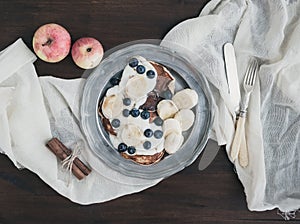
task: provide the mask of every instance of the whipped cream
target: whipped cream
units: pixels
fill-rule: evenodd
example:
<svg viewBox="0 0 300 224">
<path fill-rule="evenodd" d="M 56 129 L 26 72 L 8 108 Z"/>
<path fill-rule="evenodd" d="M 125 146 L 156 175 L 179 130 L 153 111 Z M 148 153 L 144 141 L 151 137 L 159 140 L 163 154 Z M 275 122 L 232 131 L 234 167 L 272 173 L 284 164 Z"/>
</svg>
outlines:
<svg viewBox="0 0 300 224">
<path fill-rule="evenodd" d="M 195 90 L 187 88 L 179 91 L 175 93 L 175 78 L 163 67 L 154 62 L 150 62 L 141 56 L 137 56 L 130 59 L 129 63 L 124 68 L 120 82 L 116 85 L 108 89 L 102 103 L 102 113 L 109 121 L 114 131 L 109 133 L 109 137 L 112 144 L 119 152 L 124 152 L 130 155 L 153 155 L 164 150 L 169 154 L 173 154 L 180 148 L 184 141 L 182 132 L 188 130 L 193 124 L 195 119 L 195 115 L 192 109 L 198 102 L 198 95 Z M 154 112 L 161 122 L 153 121 L 152 116 Z M 150 111 L 146 110 L 154 107 L 157 108 Z"/>
<path fill-rule="evenodd" d="M 157 72 L 150 62 L 149 62 L 144 58 L 140 56 L 133 57 L 137 60 L 138 66 L 132 66 L 128 63 L 123 71 L 121 79 L 118 85 L 116 85 L 108 89 L 104 98 L 102 105 L 102 113 L 110 122 L 115 131 L 116 135 L 109 134 L 110 140 L 112 144 L 115 148 L 118 148 L 119 144 L 124 143 L 128 146 L 132 146 L 136 149 L 135 153 L 129 155 L 153 155 L 164 150 L 164 140 L 163 135 L 161 138 L 157 138 L 153 135 L 147 138 L 144 134 L 145 130 L 150 129 L 153 133 L 156 131 L 163 131 L 161 126 L 159 126 L 154 123 L 150 123 L 149 118 L 145 119 L 140 116 L 134 117 L 130 114 L 128 115 L 133 109 L 137 109 L 146 102 L 149 93 L 155 88 L 157 79 Z M 127 110 L 127 115 L 124 117 L 124 110 Z M 117 124 L 114 128 L 114 120 Z M 139 110 L 140 114 L 144 110 Z M 145 143 L 148 146 L 145 148 Z M 125 98 L 127 101 L 124 103 Z"/>
</svg>

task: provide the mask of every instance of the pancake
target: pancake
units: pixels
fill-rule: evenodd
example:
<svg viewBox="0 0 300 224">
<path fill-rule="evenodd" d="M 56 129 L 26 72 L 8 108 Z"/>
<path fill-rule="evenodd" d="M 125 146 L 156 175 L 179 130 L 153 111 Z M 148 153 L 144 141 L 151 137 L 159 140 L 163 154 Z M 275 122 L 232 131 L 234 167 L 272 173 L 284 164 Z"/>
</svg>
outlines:
<svg viewBox="0 0 300 224">
<path fill-rule="evenodd" d="M 110 140 L 114 148 L 118 151 L 123 158 L 131 160 L 141 165 L 149 165 L 157 163 L 163 158 L 167 149 L 168 154 L 173 153 L 178 150 L 182 143 L 173 146 L 169 140 L 165 150 L 165 141 L 167 137 L 163 126 L 164 118 L 157 109 L 157 105 L 161 102 L 166 100 L 170 101 L 175 94 L 175 79 L 167 68 L 160 64 L 152 61 L 147 61 L 144 57 L 137 56 L 131 59 L 124 69 L 119 83 L 108 89 L 105 96 L 100 101 L 98 107 L 98 112 L 103 127 L 109 135 Z M 174 130 L 178 135 L 178 139 L 182 138 L 181 129 L 180 125 L 178 126 L 171 125 L 168 130 Z"/>
</svg>

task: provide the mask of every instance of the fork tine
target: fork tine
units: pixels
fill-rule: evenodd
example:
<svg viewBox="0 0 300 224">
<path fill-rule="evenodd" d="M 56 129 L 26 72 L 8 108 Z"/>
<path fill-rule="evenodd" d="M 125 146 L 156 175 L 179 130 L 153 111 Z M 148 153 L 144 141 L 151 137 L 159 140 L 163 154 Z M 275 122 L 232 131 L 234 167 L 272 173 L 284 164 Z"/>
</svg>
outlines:
<svg viewBox="0 0 300 224">
<path fill-rule="evenodd" d="M 258 63 L 256 59 L 254 59 L 253 64 L 253 68 L 254 66 L 253 71 L 251 76 L 251 80 L 250 85 L 253 86 L 256 78 L 258 67 Z"/>
<path fill-rule="evenodd" d="M 254 85 L 256 75 L 258 67 L 258 63 L 257 60 L 253 59 L 249 65 L 247 69 L 246 74 L 244 79 L 244 83 L 247 85 L 252 85 L 250 86 Z"/>
<path fill-rule="evenodd" d="M 258 72 L 259 68 L 259 64 L 257 60 L 255 58 L 255 69 L 253 77 L 253 81 L 252 85 L 254 85 Z"/>
<path fill-rule="evenodd" d="M 259 65 L 258 67 L 258 62 L 255 58 L 254 60 L 255 68 L 254 68 L 252 81 L 251 84 L 253 86 L 255 82 L 258 71 Z"/>
<path fill-rule="evenodd" d="M 244 79 L 244 83 L 248 83 L 250 74 L 250 71 L 252 67 L 252 63 L 250 63 L 247 68 Z"/>
<path fill-rule="evenodd" d="M 247 84 L 249 84 L 253 68 L 253 62 L 251 61 L 247 69 L 246 74 L 244 79 L 244 83 Z"/>
<path fill-rule="evenodd" d="M 253 78 L 255 71 L 254 73 L 255 69 L 255 62 L 252 61 L 251 64 L 251 69 L 248 75 L 247 83 L 245 84 L 252 85 L 253 81 L 252 83 L 253 80 Z"/>
</svg>

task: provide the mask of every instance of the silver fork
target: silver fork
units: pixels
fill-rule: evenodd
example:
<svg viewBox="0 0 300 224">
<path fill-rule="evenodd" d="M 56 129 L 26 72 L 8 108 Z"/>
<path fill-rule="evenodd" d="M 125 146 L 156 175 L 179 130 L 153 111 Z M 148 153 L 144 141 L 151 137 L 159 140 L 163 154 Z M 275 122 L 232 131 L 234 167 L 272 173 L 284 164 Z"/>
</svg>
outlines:
<svg viewBox="0 0 300 224">
<path fill-rule="evenodd" d="M 257 61 L 254 57 L 250 62 L 246 72 L 243 84 L 243 86 L 245 93 L 241 101 L 240 111 L 235 134 L 231 148 L 230 156 L 233 161 L 239 156 L 237 155 L 239 155 L 240 165 L 244 167 L 248 165 L 248 155 L 247 151 L 246 144 L 241 145 L 242 139 L 243 138 L 245 138 L 245 123 L 248 105 L 249 103 L 250 96 L 253 90 L 258 70 L 259 66 Z M 243 149 L 239 149 L 242 145 Z M 240 152 L 240 150 L 244 150 L 242 151 Z"/>
</svg>

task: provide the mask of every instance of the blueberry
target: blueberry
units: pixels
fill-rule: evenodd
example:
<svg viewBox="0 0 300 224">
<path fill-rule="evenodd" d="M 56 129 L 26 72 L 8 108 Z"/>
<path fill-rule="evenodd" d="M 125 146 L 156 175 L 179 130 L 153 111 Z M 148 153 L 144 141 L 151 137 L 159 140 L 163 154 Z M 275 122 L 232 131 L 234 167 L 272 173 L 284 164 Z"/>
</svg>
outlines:
<svg viewBox="0 0 300 224">
<path fill-rule="evenodd" d="M 127 148 L 127 152 L 130 154 L 134 154 L 136 152 L 136 148 L 132 146 L 130 146 Z"/>
<path fill-rule="evenodd" d="M 141 113 L 141 118 L 146 120 L 146 119 L 150 118 L 150 114 L 147 110 L 143 110 Z"/>
<path fill-rule="evenodd" d="M 156 130 L 154 133 L 154 137 L 157 139 L 159 139 L 163 137 L 163 132 L 159 130 Z"/>
<path fill-rule="evenodd" d="M 138 64 L 138 60 L 135 58 L 131 58 L 129 61 L 129 66 L 132 67 L 132 68 L 137 66 Z"/>
<path fill-rule="evenodd" d="M 153 131 L 150 129 L 146 129 L 144 132 L 145 137 L 149 138 L 153 136 Z"/>
<path fill-rule="evenodd" d="M 154 121 L 154 123 L 158 126 L 162 126 L 163 122 L 163 120 L 159 117 L 157 117 Z"/>
<path fill-rule="evenodd" d="M 136 69 L 137 73 L 142 74 L 145 72 L 145 67 L 142 65 L 138 65 Z"/>
<path fill-rule="evenodd" d="M 112 77 L 109 82 L 113 85 L 114 85 L 114 86 L 119 84 L 120 80 L 119 78 L 113 77 Z"/>
<path fill-rule="evenodd" d="M 118 128 L 120 125 L 120 120 L 118 119 L 113 119 L 111 123 L 111 124 L 114 128 Z"/>
<path fill-rule="evenodd" d="M 138 109 L 133 108 L 130 112 L 131 116 L 136 117 L 138 117 L 140 113 Z"/>
<path fill-rule="evenodd" d="M 120 143 L 118 146 L 118 152 L 125 152 L 127 149 L 127 145 L 124 143 Z"/>
<path fill-rule="evenodd" d="M 152 70 L 148 70 L 146 74 L 149 79 L 151 79 L 155 77 L 155 72 Z"/>
<path fill-rule="evenodd" d="M 125 106 L 129 106 L 131 103 L 131 99 L 129 98 L 124 98 L 123 101 L 123 103 Z"/>
<path fill-rule="evenodd" d="M 150 141 L 146 141 L 143 143 L 143 147 L 146 149 L 150 149 L 151 147 L 151 142 Z"/>
<path fill-rule="evenodd" d="M 171 99 L 173 95 L 171 91 L 169 89 L 163 92 L 162 93 L 162 97 L 166 99 Z"/>
<path fill-rule="evenodd" d="M 130 115 L 130 111 L 128 109 L 124 109 L 122 112 L 122 113 L 124 117 L 128 117 Z"/>
</svg>

